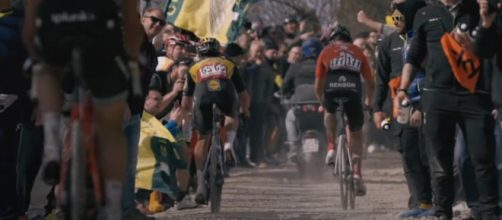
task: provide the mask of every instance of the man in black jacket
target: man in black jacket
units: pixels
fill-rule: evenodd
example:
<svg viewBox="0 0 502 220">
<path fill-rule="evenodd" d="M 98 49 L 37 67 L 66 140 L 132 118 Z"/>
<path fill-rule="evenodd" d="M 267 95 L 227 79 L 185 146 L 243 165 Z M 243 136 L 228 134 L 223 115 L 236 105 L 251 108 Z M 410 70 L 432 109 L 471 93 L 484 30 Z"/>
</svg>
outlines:
<svg viewBox="0 0 502 220">
<path fill-rule="evenodd" d="M 479 35 L 475 43 L 475 47 L 477 55 L 483 58 L 494 59 L 492 82 L 492 99 L 495 108 L 494 112 L 494 116 L 497 122 L 496 128 L 497 146 L 496 160 L 499 174 L 499 207 L 502 206 L 502 201 L 501 197 L 502 191 L 502 168 L 501 164 L 502 158 L 502 136 L 501 132 L 502 122 L 502 88 L 499 86 L 502 85 L 502 45 L 497 41 L 502 38 L 502 15 L 500 11 L 502 7 L 500 3 L 496 6 L 498 9 L 491 12 L 488 0 L 478 0 L 480 7 L 481 26 L 479 30 Z"/>
<path fill-rule="evenodd" d="M 377 77 L 376 90 L 373 107 L 375 111 L 373 117 L 377 128 L 382 128 L 382 122 L 387 117 L 383 110 L 383 106 L 388 94 L 389 88 L 391 91 L 391 98 L 393 98 L 399 85 L 403 64 L 404 56 L 408 42 L 411 42 L 413 18 L 418 10 L 425 6 L 425 2 L 418 0 L 407 0 L 404 2 L 395 4 L 392 16 L 395 25 L 399 30 L 384 38 L 381 43 L 379 48 L 377 66 Z M 399 136 L 400 140 L 400 148 L 399 150 L 402 155 L 403 165 L 411 198 L 409 206 L 410 209 L 400 213 L 399 217 L 403 218 L 414 217 L 420 217 L 426 214 L 428 210 L 432 207 L 432 193 L 429 170 L 427 164 L 427 159 L 423 143 L 423 137 L 421 129 L 421 124 L 422 114 L 419 108 L 420 101 L 418 97 L 413 104 L 413 113 L 409 124 L 392 123 L 392 133 Z"/>
<path fill-rule="evenodd" d="M 20 32 L 23 20 L 23 15 L 22 11 L 12 8 L 11 1 L 1 1 L 0 6 L 0 91 L 0 171 L 2 180 L 0 184 L 0 219 L 17 219 L 19 212 L 22 207 L 18 207 L 18 200 L 22 195 L 16 194 L 16 165 L 17 155 L 20 133 L 18 125 L 23 122 L 28 121 L 30 113 L 28 109 L 31 109 L 27 95 L 29 80 L 23 76 L 22 69 L 24 60 L 27 56 L 20 39 Z"/>
<path fill-rule="evenodd" d="M 491 114 L 493 107 L 491 100 L 489 82 L 491 78 L 487 72 L 483 72 L 481 62 L 472 53 L 472 45 L 470 39 L 477 34 L 475 30 L 479 20 L 478 6 L 474 0 L 441 0 L 440 4 L 431 5 L 417 12 L 414 23 L 415 37 L 410 49 L 403 71 L 401 86 L 397 94 L 399 102 L 408 98 L 406 93 L 412 75 L 414 66 L 419 66 L 427 58 L 425 86 L 422 96 L 422 108 L 425 116 L 424 128 L 431 172 L 436 195 L 434 202 L 436 210 L 435 215 L 442 219 L 452 219 L 452 205 L 454 197 L 453 170 L 452 166 L 455 131 L 456 124 L 460 127 L 466 138 L 467 147 L 476 175 L 476 182 L 478 187 L 480 208 L 483 219 L 497 219 L 497 184 L 496 171 L 493 157 L 494 153 L 494 121 Z M 453 60 L 461 60 L 460 64 Z"/>
</svg>

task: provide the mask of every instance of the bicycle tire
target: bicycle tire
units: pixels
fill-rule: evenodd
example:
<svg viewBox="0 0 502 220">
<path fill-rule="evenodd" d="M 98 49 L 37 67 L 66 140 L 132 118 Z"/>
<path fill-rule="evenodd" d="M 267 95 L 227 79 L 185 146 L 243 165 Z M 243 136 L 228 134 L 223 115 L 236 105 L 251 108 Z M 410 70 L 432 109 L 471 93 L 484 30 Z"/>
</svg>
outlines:
<svg viewBox="0 0 502 220">
<path fill-rule="evenodd" d="M 213 121 L 213 130 L 212 145 L 210 151 L 209 177 L 210 179 L 209 183 L 210 185 L 209 189 L 210 201 L 210 205 L 211 213 L 218 213 L 220 210 L 222 189 L 221 178 L 223 178 L 221 173 L 222 163 L 219 154 L 221 150 L 219 123 L 219 112 L 217 108 L 216 104 L 213 104 L 213 117 L 215 117 Z"/>
<path fill-rule="evenodd" d="M 346 141 L 346 136 L 342 134 L 338 138 L 337 152 L 335 164 L 338 170 L 338 175 L 341 201 L 343 210 L 347 210 L 348 202 L 348 191 L 346 183 L 347 178 L 346 153 L 346 147 L 345 149 Z"/>
<path fill-rule="evenodd" d="M 72 121 L 72 138 L 71 153 L 72 151 L 71 160 L 71 168 L 70 191 L 70 200 L 71 220 L 79 220 L 84 219 L 85 195 L 86 194 L 85 187 L 85 151 L 82 145 L 81 126 L 79 121 Z"/>
<path fill-rule="evenodd" d="M 355 183 L 353 169 L 353 165 L 351 157 L 351 154 L 349 150 L 346 150 L 346 157 L 348 162 L 347 170 L 347 177 L 345 183 L 346 183 L 346 187 L 348 191 L 348 201 L 351 209 L 355 209 L 355 202 L 356 198 L 355 193 Z"/>
</svg>

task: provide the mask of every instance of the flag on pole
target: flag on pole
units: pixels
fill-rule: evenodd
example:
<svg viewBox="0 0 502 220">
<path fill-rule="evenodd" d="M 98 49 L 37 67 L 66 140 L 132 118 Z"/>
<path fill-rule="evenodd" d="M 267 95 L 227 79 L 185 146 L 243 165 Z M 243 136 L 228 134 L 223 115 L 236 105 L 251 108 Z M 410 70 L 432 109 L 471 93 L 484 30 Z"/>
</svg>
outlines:
<svg viewBox="0 0 502 220">
<path fill-rule="evenodd" d="M 219 40 L 223 45 L 232 40 L 237 36 L 239 28 L 242 23 L 243 16 L 248 7 L 252 3 L 257 1 L 255 0 L 169 0 L 165 10 L 166 14 L 166 20 L 171 23 L 180 28 L 194 33 L 198 38 L 207 37 L 213 37 Z"/>
<path fill-rule="evenodd" d="M 184 153 L 178 144 L 174 136 L 163 126 L 161 122 L 152 115 L 147 112 L 144 112 L 141 121 L 141 127 L 140 140 L 138 150 L 138 157 L 136 181 L 136 187 L 143 189 L 162 192 L 174 198 L 178 192 L 176 177 L 174 172 L 175 168 L 186 168 L 186 162 L 183 156 Z"/>
</svg>

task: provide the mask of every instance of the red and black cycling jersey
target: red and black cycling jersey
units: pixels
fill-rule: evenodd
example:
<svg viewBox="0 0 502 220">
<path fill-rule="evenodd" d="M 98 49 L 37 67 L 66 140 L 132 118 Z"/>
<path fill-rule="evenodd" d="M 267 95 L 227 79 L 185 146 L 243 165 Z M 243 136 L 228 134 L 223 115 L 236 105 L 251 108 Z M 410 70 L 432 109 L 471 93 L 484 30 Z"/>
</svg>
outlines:
<svg viewBox="0 0 502 220">
<path fill-rule="evenodd" d="M 183 94 L 185 96 L 193 96 L 194 92 L 196 88 L 199 84 L 207 84 L 208 91 L 217 91 L 223 88 L 220 83 L 224 82 L 231 81 L 237 93 L 239 93 L 245 90 L 245 88 L 241 78 L 239 74 L 237 66 L 233 62 L 222 57 L 208 57 L 194 64 L 190 69 L 188 75 L 187 73 L 186 82 Z"/>
<path fill-rule="evenodd" d="M 334 44 L 330 45 L 323 49 L 317 61 L 316 72 L 316 78 L 325 79 L 328 73 L 336 73 L 336 71 L 348 71 L 356 73 L 360 73 L 364 79 L 368 80 L 372 79 L 371 69 L 368 61 L 366 57 L 361 50 L 361 49 L 354 45 L 347 43 L 343 43 L 339 44 Z"/>
</svg>

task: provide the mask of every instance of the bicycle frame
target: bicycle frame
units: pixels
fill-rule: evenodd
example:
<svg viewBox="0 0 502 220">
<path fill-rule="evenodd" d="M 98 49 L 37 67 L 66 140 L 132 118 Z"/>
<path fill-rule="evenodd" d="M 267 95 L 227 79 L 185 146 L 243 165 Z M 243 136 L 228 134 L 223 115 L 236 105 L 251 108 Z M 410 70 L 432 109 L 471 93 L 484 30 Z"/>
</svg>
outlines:
<svg viewBox="0 0 502 220">
<path fill-rule="evenodd" d="M 353 171 L 353 165 L 352 156 L 349 148 L 347 135 L 346 130 L 345 114 L 343 104 L 348 100 L 343 98 L 336 99 L 339 107 L 337 110 L 337 115 L 340 115 L 342 132 L 337 139 L 337 149 L 334 166 L 332 171 L 334 176 L 339 178 L 340 189 L 341 193 L 342 208 L 346 211 L 348 204 L 346 203 L 350 202 L 351 209 L 355 209 L 355 199 Z"/>
<path fill-rule="evenodd" d="M 220 121 L 221 123 L 221 113 L 216 104 L 213 104 L 213 129 L 212 134 L 211 143 L 205 163 L 204 169 L 204 173 L 209 177 L 209 181 L 205 182 L 210 186 L 206 188 L 209 189 L 211 212 L 215 213 L 219 212 L 220 208 L 222 186 L 224 181 L 223 178 L 223 153 L 220 134 L 221 128 Z M 216 163 L 213 162 L 216 161 Z"/>
<path fill-rule="evenodd" d="M 85 194 L 87 178 L 86 174 L 89 174 L 92 182 L 93 193 L 96 204 L 103 205 L 103 197 L 100 173 L 99 172 L 93 123 L 93 108 L 91 96 L 80 82 L 82 78 L 82 74 L 81 52 L 79 48 L 74 48 L 72 55 L 72 66 L 75 76 L 74 102 L 72 105 L 70 120 L 68 122 L 68 127 L 64 142 L 63 157 L 61 170 L 62 173 L 60 181 L 59 193 L 58 204 L 70 207 L 71 219 L 82 219 L 84 216 L 84 210 L 86 198 Z M 68 178 L 67 173 L 71 171 L 69 178 L 70 188 L 69 197 L 68 199 L 66 189 Z"/>
</svg>

